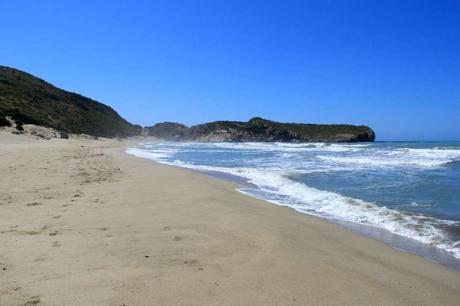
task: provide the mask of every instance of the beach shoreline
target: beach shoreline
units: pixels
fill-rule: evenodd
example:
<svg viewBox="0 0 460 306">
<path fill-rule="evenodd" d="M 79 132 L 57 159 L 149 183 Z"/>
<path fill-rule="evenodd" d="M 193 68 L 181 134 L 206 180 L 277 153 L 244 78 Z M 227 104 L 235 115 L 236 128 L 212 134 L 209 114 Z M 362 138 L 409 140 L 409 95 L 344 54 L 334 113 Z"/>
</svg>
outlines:
<svg viewBox="0 0 460 306">
<path fill-rule="evenodd" d="M 431 245 L 428 245 L 407 237 L 394 234 L 384 229 L 371 225 L 324 218 L 324 217 L 297 211 L 291 207 L 287 206 L 258 197 L 252 193 L 245 191 L 245 189 L 259 190 L 257 186 L 249 182 L 243 178 L 228 173 L 208 170 L 200 170 L 171 165 L 166 166 L 174 167 L 213 177 L 236 184 L 235 190 L 247 196 L 261 200 L 269 204 L 287 207 L 297 212 L 314 218 L 318 218 L 339 225 L 344 229 L 372 239 L 384 242 L 395 250 L 416 255 L 433 262 L 447 267 L 460 272 L 460 259 L 456 258 L 450 253 Z M 152 160 L 151 161 L 158 163 L 158 161 Z"/>
<path fill-rule="evenodd" d="M 158 163 L 191 171 L 229 181 L 241 185 L 234 190 L 251 197 L 257 198 L 270 204 L 288 207 L 299 213 L 320 218 L 339 225 L 347 230 L 384 242 L 399 251 L 412 253 L 460 272 L 460 258 L 456 257 L 455 253 L 442 249 L 436 243 L 423 242 L 410 236 L 393 232 L 378 224 L 359 220 L 355 222 L 329 214 L 320 213 L 314 209 L 304 210 L 301 202 L 294 198 L 284 201 L 272 196 L 270 187 L 277 189 L 273 186 L 256 185 L 261 182 L 246 174 L 246 168 L 242 167 L 236 163 L 231 167 L 220 167 L 213 164 L 213 155 L 208 152 L 213 144 L 200 143 L 209 147 L 202 154 L 207 154 L 208 161 L 193 159 L 189 161 L 182 155 L 175 156 L 166 145 L 173 144 L 174 149 L 179 147 L 178 143 L 159 143 L 154 138 L 153 142 L 143 142 L 134 147 L 126 149 L 126 153 L 140 158 L 144 158 Z M 184 151 L 188 154 L 194 150 L 187 142 Z M 217 148 L 228 148 L 229 143 L 216 143 Z M 241 144 L 237 143 L 236 146 L 247 146 L 249 147 L 260 144 L 254 143 Z M 273 174 L 270 169 L 262 170 L 268 176 Z M 291 173 L 283 176 L 292 175 L 296 170 L 290 169 Z M 273 147 L 265 147 L 267 151 L 273 150 Z M 412 214 L 405 211 L 408 216 Z M 293 147 L 288 147 L 291 151 Z M 416 213 L 411 213 L 416 217 Z M 455 237 L 450 237 L 454 241 Z M 363 206 L 363 214 L 365 213 Z"/>
<path fill-rule="evenodd" d="M 136 141 L 96 140 L 43 140 L 0 132 L 1 187 L 0 210 L 2 250 L 0 254 L 0 305 L 25 305 L 36 302 L 42 305 L 198 305 L 303 305 L 307 304 L 352 305 L 386 304 L 399 305 L 425 304 L 456 305 L 460 297 L 460 273 L 415 255 L 395 250 L 383 242 L 361 236 L 326 220 L 298 213 L 289 208 L 273 205 L 236 191 L 235 183 L 174 167 L 163 165 L 125 154 L 125 148 L 136 145 Z"/>
</svg>

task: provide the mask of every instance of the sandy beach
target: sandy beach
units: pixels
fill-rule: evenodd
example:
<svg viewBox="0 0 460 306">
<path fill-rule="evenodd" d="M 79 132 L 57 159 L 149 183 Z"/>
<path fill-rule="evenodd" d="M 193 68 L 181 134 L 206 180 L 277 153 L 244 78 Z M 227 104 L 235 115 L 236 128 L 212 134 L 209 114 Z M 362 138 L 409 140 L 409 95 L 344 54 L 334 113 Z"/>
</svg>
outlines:
<svg viewBox="0 0 460 306">
<path fill-rule="evenodd" d="M 162 165 L 125 154 L 124 149 L 134 145 L 136 141 L 57 139 L 46 140 L 0 132 L 0 305 L 294 305 L 458 305 L 460 300 L 460 273 L 417 256 L 397 251 L 381 242 L 363 237 L 324 220 L 309 216 L 238 193 L 233 183 L 181 169 Z"/>
</svg>

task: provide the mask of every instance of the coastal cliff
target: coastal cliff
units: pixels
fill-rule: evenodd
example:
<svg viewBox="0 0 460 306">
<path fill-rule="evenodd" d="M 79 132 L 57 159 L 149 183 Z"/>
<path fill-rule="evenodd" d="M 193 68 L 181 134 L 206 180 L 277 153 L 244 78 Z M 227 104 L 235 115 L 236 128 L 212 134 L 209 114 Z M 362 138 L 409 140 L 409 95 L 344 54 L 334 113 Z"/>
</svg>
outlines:
<svg viewBox="0 0 460 306">
<path fill-rule="evenodd" d="M 159 123 L 149 128 L 148 136 L 152 136 L 162 139 L 172 141 L 192 141 L 215 142 L 371 142 L 375 140 L 375 134 L 373 130 L 366 126 L 361 126 L 338 124 L 325 125 L 321 124 L 282 123 L 255 117 L 246 122 L 230 121 L 218 121 L 187 127 L 182 124 L 170 122 Z"/>
</svg>

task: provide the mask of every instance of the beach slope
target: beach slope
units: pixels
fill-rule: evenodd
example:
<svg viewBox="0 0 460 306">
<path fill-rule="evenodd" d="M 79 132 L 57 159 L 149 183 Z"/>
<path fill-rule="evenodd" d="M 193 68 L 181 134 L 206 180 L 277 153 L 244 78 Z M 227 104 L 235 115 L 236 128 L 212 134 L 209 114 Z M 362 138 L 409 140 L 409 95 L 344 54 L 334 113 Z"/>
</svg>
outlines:
<svg viewBox="0 0 460 306">
<path fill-rule="evenodd" d="M 236 186 L 231 183 L 178 168 L 161 165 L 125 154 L 124 149 L 135 144 L 113 140 L 43 140 L 0 132 L 0 305 L 300 305 L 458 305 L 460 298 L 460 273 L 411 254 L 399 252 L 380 242 L 360 236 L 329 222 L 243 195 L 234 190 Z"/>
</svg>

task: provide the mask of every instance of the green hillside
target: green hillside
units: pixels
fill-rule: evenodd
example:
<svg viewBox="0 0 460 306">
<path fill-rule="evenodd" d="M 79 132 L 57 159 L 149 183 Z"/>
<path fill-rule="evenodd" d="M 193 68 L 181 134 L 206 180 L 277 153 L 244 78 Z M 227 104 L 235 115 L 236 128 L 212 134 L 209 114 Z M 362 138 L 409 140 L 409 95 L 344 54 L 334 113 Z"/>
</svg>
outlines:
<svg viewBox="0 0 460 306">
<path fill-rule="evenodd" d="M 5 117 L 10 116 L 19 123 L 40 125 L 71 133 L 82 134 L 104 137 L 122 137 L 138 135 L 140 131 L 140 126 L 133 125 L 116 113 L 111 107 L 75 93 L 69 92 L 58 88 L 34 76 L 16 69 L 0 66 L 0 125 L 6 125 Z"/>
</svg>

